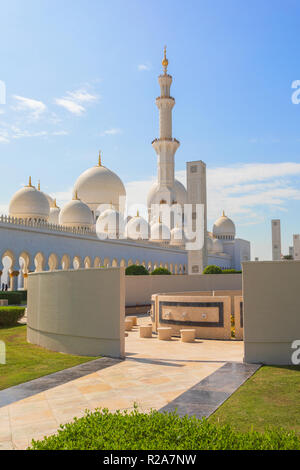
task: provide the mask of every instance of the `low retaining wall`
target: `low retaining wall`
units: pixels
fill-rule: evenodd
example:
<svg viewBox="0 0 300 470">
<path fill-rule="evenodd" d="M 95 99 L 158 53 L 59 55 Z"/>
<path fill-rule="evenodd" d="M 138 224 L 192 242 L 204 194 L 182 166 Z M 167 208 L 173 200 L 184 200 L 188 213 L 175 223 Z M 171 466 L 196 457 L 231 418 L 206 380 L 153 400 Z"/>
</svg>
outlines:
<svg viewBox="0 0 300 470">
<path fill-rule="evenodd" d="M 126 306 L 133 306 L 150 304 L 152 295 L 158 293 L 163 293 L 197 291 L 242 291 L 242 274 L 215 274 L 213 275 L 157 275 L 135 276 L 125 276 L 126 294 Z"/>
<path fill-rule="evenodd" d="M 28 276 L 27 334 L 28 341 L 54 351 L 77 355 L 92 356 L 104 355 L 114 357 L 124 357 L 125 353 L 124 336 L 125 282 L 124 268 L 110 268 L 104 269 L 92 268 L 84 269 L 33 273 Z"/>
<path fill-rule="evenodd" d="M 243 286 L 244 308 L 244 361 L 250 363 L 261 363 L 273 365 L 285 365 L 292 364 L 295 359 L 300 358 L 300 297 L 299 293 L 300 261 L 289 261 L 257 262 L 243 262 Z M 296 346 L 298 340 L 298 351 L 291 346 Z"/>
<path fill-rule="evenodd" d="M 196 338 L 209 339 L 231 339 L 231 300 L 230 296 L 186 295 L 175 294 L 169 295 L 164 295 L 158 294 L 152 296 L 151 318 L 154 332 L 160 327 L 165 327 L 167 326 L 172 328 L 172 335 L 176 336 L 180 336 L 180 329 L 193 328 L 196 332 Z"/>
</svg>

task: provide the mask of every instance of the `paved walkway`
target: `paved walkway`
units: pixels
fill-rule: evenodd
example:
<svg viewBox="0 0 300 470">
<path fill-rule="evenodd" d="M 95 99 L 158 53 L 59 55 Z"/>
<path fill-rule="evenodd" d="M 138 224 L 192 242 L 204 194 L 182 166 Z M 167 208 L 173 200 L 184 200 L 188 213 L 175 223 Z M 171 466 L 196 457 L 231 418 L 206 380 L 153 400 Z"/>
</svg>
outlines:
<svg viewBox="0 0 300 470">
<path fill-rule="evenodd" d="M 44 436 L 56 432 L 59 425 L 71 421 L 75 416 L 81 417 L 86 409 L 92 410 L 98 407 L 105 407 L 113 411 L 119 409 L 132 409 L 136 402 L 141 411 L 148 412 L 151 408 L 162 409 L 173 403 L 204 379 L 220 369 L 226 363 L 241 363 L 243 359 L 243 343 L 239 341 L 226 341 L 198 340 L 194 343 L 181 343 L 177 338 L 169 342 L 159 341 L 154 337 L 150 339 L 140 339 L 136 328 L 126 339 L 126 361 L 108 360 L 104 358 L 97 364 L 96 370 L 90 371 L 94 363 L 89 363 L 84 375 L 80 371 L 74 380 L 72 369 L 62 374 L 63 382 L 57 382 L 57 374 L 44 379 L 44 388 L 36 388 L 33 381 L 23 388 L 23 395 L 16 395 L 16 387 L 7 390 L 3 402 L 4 406 L 0 407 L 0 449 L 25 449 L 30 443 L 32 438 L 40 439 Z M 20 401 L 10 403 L 13 398 Z M 149 321 L 143 318 L 140 322 Z M 28 397 L 19 400 L 23 396 Z"/>
</svg>

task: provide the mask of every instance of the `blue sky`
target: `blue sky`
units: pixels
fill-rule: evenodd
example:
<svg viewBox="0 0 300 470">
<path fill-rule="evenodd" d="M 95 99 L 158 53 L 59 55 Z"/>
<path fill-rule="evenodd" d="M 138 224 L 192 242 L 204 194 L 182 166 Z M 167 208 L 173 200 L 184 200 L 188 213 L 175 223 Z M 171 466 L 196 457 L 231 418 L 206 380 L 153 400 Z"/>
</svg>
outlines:
<svg viewBox="0 0 300 470">
<path fill-rule="evenodd" d="M 252 256 L 270 260 L 270 218 L 282 218 L 283 251 L 287 252 L 293 233 L 299 233 L 300 191 L 300 106 L 292 103 L 292 81 L 300 79 L 299 60 L 300 5 L 298 1 L 185 0 L 63 0 L 12 0 L 1 2 L 0 53 L 1 61 L 0 78 L 6 85 L 6 104 L 0 105 L 0 147 L 1 167 L 0 210 L 5 213 L 11 195 L 32 176 L 34 183 L 40 178 L 42 189 L 57 197 L 61 205 L 69 198 L 73 183 L 81 172 L 96 163 L 99 148 L 103 150 L 103 163 L 118 173 L 126 185 L 130 201 L 145 199 L 147 190 L 156 174 L 156 157 L 150 143 L 158 134 L 158 114 L 154 101 L 159 92 L 157 77 L 161 70 L 161 59 L 164 43 L 168 46 L 169 71 L 173 76 L 172 94 L 175 98 L 173 135 L 182 142 L 176 156 L 177 177 L 184 181 L 185 161 L 203 159 L 208 166 L 209 227 L 223 209 L 236 223 L 238 236 L 252 241 Z"/>
</svg>

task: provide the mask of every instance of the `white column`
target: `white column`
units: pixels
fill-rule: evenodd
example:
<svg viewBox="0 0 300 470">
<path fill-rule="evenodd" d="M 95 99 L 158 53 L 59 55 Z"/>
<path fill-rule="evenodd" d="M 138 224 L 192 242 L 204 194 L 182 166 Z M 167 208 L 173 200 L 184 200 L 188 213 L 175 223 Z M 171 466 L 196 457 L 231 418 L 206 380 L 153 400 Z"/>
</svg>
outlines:
<svg viewBox="0 0 300 470">
<path fill-rule="evenodd" d="M 204 238 L 204 247 L 200 250 L 191 250 L 188 254 L 188 274 L 202 274 L 203 270 L 207 264 L 207 250 L 206 246 L 207 228 L 207 205 L 206 182 L 206 164 L 201 160 L 199 161 L 187 162 L 186 170 L 187 172 L 187 183 L 188 203 L 193 205 L 192 213 L 196 215 L 196 204 L 204 204 L 204 226 L 200 228 L 203 232 Z M 196 229 L 196 221 L 193 217 L 192 228 L 194 232 Z"/>
</svg>

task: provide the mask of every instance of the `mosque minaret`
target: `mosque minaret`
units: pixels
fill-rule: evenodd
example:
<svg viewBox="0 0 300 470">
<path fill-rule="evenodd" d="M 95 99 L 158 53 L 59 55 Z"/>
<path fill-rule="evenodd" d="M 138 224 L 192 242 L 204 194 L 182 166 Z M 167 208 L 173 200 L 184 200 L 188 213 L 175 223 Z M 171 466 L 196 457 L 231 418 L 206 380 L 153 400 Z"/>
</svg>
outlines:
<svg viewBox="0 0 300 470">
<path fill-rule="evenodd" d="M 187 197 L 186 190 L 182 184 L 175 179 L 175 165 L 174 160 L 175 154 L 181 143 L 172 136 L 172 111 L 175 104 L 175 100 L 170 94 L 170 90 L 172 82 L 172 76 L 167 73 L 168 64 L 168 60 L 166 56 L 166 46 L 164 49 L 164 57 L 162 62 L 163 68 L 163 73 L 159 76 L 158 80 L 160 87 L 160 96 L 156 98 L 156 102 L 159 112 L 159 137 L 151 143 L 157 155 L 157 181 L 150 190 L 148 197 L 148 207 L 150 215 L 150 221 L 153 220 L 154 214 L 151 215 L 151 204 L 167 204 L 169 205 L 176 204 L 184 205 L 187 201 Z"/>
</svg>

